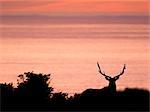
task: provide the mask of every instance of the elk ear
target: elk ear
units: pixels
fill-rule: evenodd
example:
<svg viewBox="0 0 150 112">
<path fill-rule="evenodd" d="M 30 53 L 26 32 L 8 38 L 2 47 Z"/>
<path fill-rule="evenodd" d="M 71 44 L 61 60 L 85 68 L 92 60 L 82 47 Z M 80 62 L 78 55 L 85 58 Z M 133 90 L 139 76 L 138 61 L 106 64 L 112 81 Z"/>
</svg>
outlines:
<svg viewBox="0 0 150 112">
<path fill-rule="evenodd" d="M 108 80 L 112 79 L 108 76 L 105 76 L 106 81 L 107 80 Z"/>
<path fill-rule="evenodd" d="M 116 76 L 114 77 L 115 81 L 119 79 L 119 76 Z"/>
</svg>

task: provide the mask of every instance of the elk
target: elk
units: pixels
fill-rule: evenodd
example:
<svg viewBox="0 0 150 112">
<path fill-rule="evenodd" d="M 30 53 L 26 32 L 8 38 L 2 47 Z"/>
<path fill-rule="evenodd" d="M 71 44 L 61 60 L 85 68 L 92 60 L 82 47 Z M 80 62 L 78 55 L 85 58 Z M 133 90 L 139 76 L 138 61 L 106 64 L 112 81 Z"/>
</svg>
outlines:
<svg viewBox="0 0 150 112">
<path fill-rule="evenodd" d="M 115 83 L 124 72 L 125 68 L 126 70 L 125 63 L 123 68 L 122 70 L 119 75 L 118 75 L 114 77 L 109 76 L 107 75 L 103 72 L 102 72 L 98 62 L 97 61 L 97 65 L 99 69 L 99 73 L 103 75 L 104 77 L 105 75 L 105 79 L 109 81 L 109 85 L 108 86 L 101 89 L 95 89 L 91 88 L 87 89 L 81 93 L 80 98 L 81 103 L 86 104 L 97 103 L 105 101 L 106 96 L 108 96 L 115 95 L 116 91 L 116 83 Z"/>
<path fill-rule="evenodd" d="M 98 62 L 97 61 L 97 65 L 99 69 L 99 73 L 103 75 L 107 81 L 109 81 L 108 89 L 112 92 L 116 92 L 116 83 L 115 83 L 119 78 L 122 74 L 123 75 L 125 68 L 126 70 L 126 66 L 124 63 L 124 66 L 122 70 L 119 75 L 117 75 L 113 77 L 106 75 L 105 72 L 102 72 L 100 66 Z"/>
</svg>

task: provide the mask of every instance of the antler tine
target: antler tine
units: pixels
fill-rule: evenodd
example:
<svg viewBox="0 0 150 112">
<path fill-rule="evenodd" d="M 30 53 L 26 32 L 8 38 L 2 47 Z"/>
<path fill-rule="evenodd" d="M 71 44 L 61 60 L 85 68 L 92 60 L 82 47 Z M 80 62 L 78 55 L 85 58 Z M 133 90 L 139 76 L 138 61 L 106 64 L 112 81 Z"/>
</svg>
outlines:
<svg viewBox="0 0 150 112">
<path fill-rule="evenodd" d="M 98 62 L 97 61 L 97 65 L 99 69 L 99 73 L 103 75 L 104 76 L 106 76 L 104 72 L 102 72 Z"/>
<path fill-rule="evenodd" d="M 126 64 L 124 64 L 124 68 L 122 69 L 126 69 Z"/>
<path fill-rule="evenodd" d="M 126 69 L 126 64 L 124 64 L 124 66 L 122 70 L 118 76 L 122 75 L 123 74 L 125 69 Z"/>
</svg>

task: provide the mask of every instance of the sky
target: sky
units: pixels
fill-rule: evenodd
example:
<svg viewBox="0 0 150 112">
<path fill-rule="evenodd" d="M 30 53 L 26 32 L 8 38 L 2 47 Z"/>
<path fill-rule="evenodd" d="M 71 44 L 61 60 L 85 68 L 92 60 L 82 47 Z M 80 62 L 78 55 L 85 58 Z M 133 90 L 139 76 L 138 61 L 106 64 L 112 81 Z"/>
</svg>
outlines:
<svg viewBox="0 0 150 112">
<path fill-rule="evenodd" d="M 149 9 L 148 8 L 149 4 L 149 0 L 0 0 L 1 8 L 1 13 L 6 14 L 14 13 L 14 14 L 18 13 L 25 14 L 34 13 L 38 14 L 45 13 L 83 13 L 148 13 Z"/>
<path fill-rule="evenodd" d="M 132 87 L 136 87 L 149 88 L 148 64 L 150 63 L 148 51 L 149 49 L 149 29 L 148 25 L 149 21 L 149 0 L 0 0 L 0 52 L 4 52 L 0 56 L 0 82 L 9 81 L 16 82 L 17 74 L 30 71 L 46 73 L 52 73 L 53 80 L 52 81 L 53 86 L 58 90 L 68 92 L 80 92 L 86 88 L 98 88 L 106 86 L 106 80 L 99 75 L 96 64 L 97 60 L 108 74 L 115 74 L 119 72 L 123 64 L 127 64 L 127 70 L 123 78 L 119 80 L 119 88 Z"/>
</svg>

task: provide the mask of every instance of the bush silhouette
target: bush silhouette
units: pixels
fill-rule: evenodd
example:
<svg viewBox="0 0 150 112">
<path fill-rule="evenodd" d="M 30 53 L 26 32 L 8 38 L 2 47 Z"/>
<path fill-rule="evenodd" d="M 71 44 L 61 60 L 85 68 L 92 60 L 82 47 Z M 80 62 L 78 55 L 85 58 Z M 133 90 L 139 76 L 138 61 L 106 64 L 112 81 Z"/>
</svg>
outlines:
<svg viewBox="0 0 150 112">
<path fill-rule="evenodd" d="M 68 95 L 69 94 L 65 93 L 60 92 L 58 93 L 54 93 L 51 99 L 51 101 L 55 103 L 54 105 L 61 105 L 61 104 L 65 105 Z"/>
<path fill-rule="evenodd" d="M 14 100 L 14 96 L 13 98 L 14 94 L 14 88 L 12 84 L 11 83 L 7 84 L 6 83 L 4 84 L 0 84 L 0 90 L 1 94 L 0 92 L 1 106 L 2 108 L 0 109 L 5 110 L 9 107 L 8 106 L 12 104 Z"/>
<path fill-rule="evenodd" d="M 25 74 L 26 80 L 21 83 L 19 83 L 17 90 L 17 92 L 21 92 L 18 94 L 21 94 L 28 97 L 35 97 L 35 99 L 38 98 L 40 100 L 46 100 L 50 98 L 50 94 L 53 90 L 53 88 L 51 87 L 49 87 L 49 83 L 48 82 L 50 75 L 51 74 L 45 75 L 47 74 L 36 74 L 32 72 L 26 72 L 28 73 L 24 73 L 23 76 L 23 78 Z"/>
<path fill-rule="evenodd" d="M 5 103 L 6 100 L 7 102 L 7 99 L 2 99 L 4 102 L 5 108 L 6 106 L 8 110 L 15 109 L 19 109 L 17 110 L 23 109 L 21 108 L 28 109 L 30 106 L 30 109 L 32 109 L 31 107 L 36 107 L 38 110 L 38 106 L 40 109 L 41 107 L 47 105 L 49 101 L 52 94 L 53 88 L 51 87 L 49 87 L 49 83 L 48 82 L 50 78 L 50 74 L 36 74 L 32 72 L 27 72 L 18 76 L 22 81 L 20 84 L 18 81 L 18 85 L 17 88 L 13 88 L 10 84 L 4 86 L 2 83 L 2 98 L 4 94 L 7 98 L 9 95 L 7 95 L 11 93 L 14 95 L 10 95 L 13 97 L 13 102 L 12 100 L 11 104 L 7 105 L 9 103 Z M 12 91 L 13 90 L 15 91 Z"/>
</svg>

